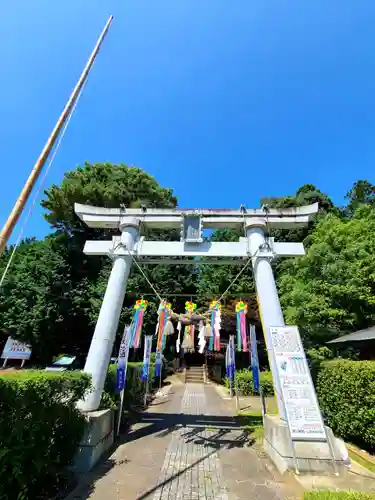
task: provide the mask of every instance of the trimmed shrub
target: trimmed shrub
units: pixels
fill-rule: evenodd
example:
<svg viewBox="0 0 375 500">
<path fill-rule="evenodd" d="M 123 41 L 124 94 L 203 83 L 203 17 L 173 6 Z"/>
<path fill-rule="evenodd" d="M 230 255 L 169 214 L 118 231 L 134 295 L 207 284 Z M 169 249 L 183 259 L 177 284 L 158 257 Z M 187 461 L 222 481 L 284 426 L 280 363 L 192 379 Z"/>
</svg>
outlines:
<svg viewBox="0 0 375 500">
<path fill-rule="evenodd" d="M 331 350 L 324 346 L 325 347 L 313 348 L 306 351 L 306 355 L 311 375 L 313 381 L 315 386 L 316 386 L 319 371 L 323 363 L 333 358 L 333 354 Z"/>
<path fill-rule="evenodd" d="M 132 405 L 136 405 L 143 402 L 145 387 L 145 382 L 141 378 L 143 362 L 129 362 L 127 368 L 126 385 L 124 395 L 124 407 L 128 408 Z M 115 392 L 116 374 L 117 366 L 114 364 L 109 366 L 100 408 L 113 408 L 117 407 L 119 400 L 119 393 Z M 159 381 L 154 378 L 154 372 L 155 366 L 151 360 L 150 367 L 149 390 L 150 392 L 157 387 L 158 387 Z M 162 380 L 166 377 L 165 363 L 163 359 L 162 372 Z"/>
<path fill-rule="evenodd" d="M 126 384 L 124 394 L 124 406 L 127 407 L 141 402 L 144 391 L 144 383 L 141 379 L 142 367 L 142 362 L 129 362 L 127 367 Z M 103 400 L 107 394 L 116 407 L 119 401 L 119 393 L 115 392 L 117 366 L 114 364 L 109 366 L 102 399 L 102 407 L 103 405 Z"/>
<path fill-rule="evenodd" d="M 236 375 L 239 395 L 245 396 L 249 396 L 256 395 L 255 391 L 254 393 L 252 371 L 245 369 L 236 371 Z M 263 371 L 265 372 L 260 372 L 260 383 L 263 390 L 263 393 L 266 397 L 274 394 L 272 374 L 268 371 Z M 229 380 L 227 377 L 225 380 L 225 385 L 229 390 Z M 235 387 L 233 387 L 234 393 L 235 391 Z"/>
<path fill-rule="evenodd" d="M 76 452 L 76 447 L 84 431 L 85 419 L 76 408 L 76 404 L 90 387 L 90 377 L 79 372 L 54 373 L 34 370 L 25 370 L 1 374 L 0 380 L 0 499 L 19 499 L 38 498 L 49 493 L 45 489 L 53 487 L 64 468 L 71 464 Z"/>
<path fill-rule="evenodd" d="M 339 436 L 346 440 L 357 444 L 372 451 L 375 450 L 375 361 L 354 361 L 340 359 L 324 362 L 318 375 L 317 392 L 321 409 L 328 424 Z"/>
</svg>

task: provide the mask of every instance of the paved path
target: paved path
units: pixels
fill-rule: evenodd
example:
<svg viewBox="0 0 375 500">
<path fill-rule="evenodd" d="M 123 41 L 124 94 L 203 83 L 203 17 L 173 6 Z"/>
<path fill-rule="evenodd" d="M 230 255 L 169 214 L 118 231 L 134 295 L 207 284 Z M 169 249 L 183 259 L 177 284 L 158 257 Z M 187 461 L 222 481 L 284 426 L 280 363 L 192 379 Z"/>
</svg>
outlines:
<svg viewBox="0 0 375 500">
<path fill-rule="evenodd" d="M 140 420 L 131 430 L 110 457 L 87 476 L 80 489 L 70 496 L 69 500 L 101 499 L 112 500 L 276 500 L 282 500 L 298 498 L 289 484 L 282 481 L 266 458 L 261 456 L 248 446 L 249 434 L 238 427 L 229 409 L 212 387 L 198 384 L 188 384 L 184 386 L 172 386 L 167 396 L 156 399 Z"/>
</svg>

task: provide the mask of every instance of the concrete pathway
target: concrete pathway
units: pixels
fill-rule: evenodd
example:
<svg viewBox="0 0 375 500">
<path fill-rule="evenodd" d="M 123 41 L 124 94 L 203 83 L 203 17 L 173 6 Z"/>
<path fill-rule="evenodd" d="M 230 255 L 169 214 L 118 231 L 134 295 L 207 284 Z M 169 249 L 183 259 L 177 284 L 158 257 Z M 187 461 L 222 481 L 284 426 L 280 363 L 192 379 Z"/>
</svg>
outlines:
<svg viewBox="0 0 375 500">
<path fill-rule="evenodd" d="M 299 498 L 295 485 L 280 477 L 266 458 L 248 446 L 249 438 L 248 432 L 239 428 L 231 414 L 232 410 L 221 399 L 213 387 L 197 384 L 171 385 L 168 394 L 157 398 L 126 435 L 112 455 L 87 476 L 81 486 L 69 496 L 69 500 L 100 499 L 114 500 L 282 500 Z"/>
</svg>

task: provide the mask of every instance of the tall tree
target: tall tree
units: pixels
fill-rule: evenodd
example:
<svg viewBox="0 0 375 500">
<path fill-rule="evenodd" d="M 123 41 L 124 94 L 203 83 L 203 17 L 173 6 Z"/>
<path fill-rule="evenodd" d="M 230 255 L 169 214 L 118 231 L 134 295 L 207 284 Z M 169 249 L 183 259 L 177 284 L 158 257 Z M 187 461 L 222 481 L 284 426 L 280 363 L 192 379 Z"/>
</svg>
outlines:
<svg viewBox="0 0 375 500">
<path fill-rule="evenodd" d="M 138 208 L 143 204 L 147 207 L 158 207 L 162 208 L 175 207 L 177 202 L 171 189 L 161 187 L 155 179 L 141 169 L 124 165 L 102 164 L 86 164 L 66 174 L 60 186 L 53 186 L 46 191 L 46 199 L 42 201 L 42 206 L 47 210 L 46 219 L 56 231 L 54 238 L 56 251 L 62 254 L 69 266 L 74 288 L 80 290 L 81 329 L 78 336 L 87 339 L 86 348 L 88 347 L 106 287 L 111 267 L 108 257 L 87 257 L 82 253 L 84 242 L 88 239 L 111 239 L 115 231 L 88 228 L 74 213 L 74 203 L 78 203 L 110 208 L 119 207 Z M 194 293 L 195 289 L 189 268 L 184 266 L 159 265 L 142 266 L 145 274 L 163 297 L 168 298 L 168 294 L 179 293 Z M 132 315 L 135 300 L 144 294 L 151 304 L 145 319 L 145 328 L 153 332 L 158 302 L 142 273 L 133 264 L 127 287 L 127 292 L 121 317 L 119 332 Z M 175 240 L 179 238 L 178 232 L 157 230 L 144 233 L 150 239 Z M 175 301 L 175 306 L 181 309 L 184 299 Z"/>
<path fill-rule="evenodd" d="M 346 212 L 349 216 L 352 215 L 355 210 L 362 205 L 373 205 L 375 201 L 375 186 L 370 183 L 366 180 L 358 180 L 348 192 L 345 197 L 348 201 L 346 208 Z"/>
<path fill-rule="evenodd" d="M 363 206 L 355 211 L 351 219 L 345 219 L 333 214 L 326 215 L 317 225 L 314 232 L 310 236 L 310 245 L 305 256 L 301 258 L 289 259 L 282 264 L 279 271 L 279 281 L 280 295 L 287 322 L 300 326 L 306 346 L 319 346 L 336 336 L 375 324 L 375 212 L 373 206 Z"/>
<path fill-rule="evenodd" d="M 295 241 L 302 241 L 313 231 L 315 224 L 319 219 L 322 216 L 330 212 L 338 213 L 338 209 L 334 205 L 330 198 L 326 194 L 321 192 L 317 187 L 311 184 L 305 184 L 298 189 L 294 195 L 282 197 L 264 198 L 261 199 L 261 205 L 271 208 L 284 208 L 297 207 L 317 203 L 319 204 L 319 211 L 317 216 L 305 227 L 285 230 L 283 229 L 271 228 L 271 236 L 275 237 L 276 241 L 292 242 Z"/>
<path fill-rule="evenodd" d="M 68 266 L 60 254 L 54 251 L 48 239 L 41 241 L 29 240 L 21 243 L 16 253 L 0 293 L 0 322 L 3 339 L 9 335 L 31 344 L 35 356 L 42 361 L 49 361 L 57 346 L 63 351 L 66 345 L 75 333 L 69 329 L 69 322 L 64 320 L 71 315 L 73 320 L 75 310 L 73 306 L 77 291 L 73 289 Z M 4 270 L 13 248 L 8 248 L 6 253 L 0 261 L 0 274 Z"/>
</svg>

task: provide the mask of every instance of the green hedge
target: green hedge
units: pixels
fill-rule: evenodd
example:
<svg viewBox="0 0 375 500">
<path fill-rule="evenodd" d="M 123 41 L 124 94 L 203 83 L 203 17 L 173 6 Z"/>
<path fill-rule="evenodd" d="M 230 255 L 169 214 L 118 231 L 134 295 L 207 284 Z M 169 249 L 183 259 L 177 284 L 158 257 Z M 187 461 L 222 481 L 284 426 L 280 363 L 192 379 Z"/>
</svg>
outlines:
<svg viewBox="0 0 375 500">
<path fill-rule="evenodd" d="M 253 388 L 253 382 L 252 371 L 245 369 L 236 371 L 237 385 L 239 394 L 243 396 L 249 396 L 256 395 Z M 264 396 L 269 396 L 274 394 L 272 374 L 268 371 L 263 371 L 265 372 L 260 372 L 260 381 Z M 227 377 L 225 380 L 225 385 L 229 390 L 229 380 Z M 233 390 L 235 389 L 233 386 Z"/>
<path fill-rule="evenodd" d="M 317 391 L 321 409 L 329 426 L 340 436 L 347 441 L 355 443 L 370 450 L 375 450 L 375 361 L 353 361 L 340 359 L 323 363 L 318 376 Z"/>
<path fill-rule="evenodd" d="M 62 373 L 50 373 L 43 371 L 22 370 L 9 374 L 3 373 L 0 378 L 0 499 L 34 499 L 48 494 L 48 488 L 53 487 L 64 468 L 72 463 L 78 443 L 84 430 L 84 418 L 76 408 L 76 404 L 90 387 L 90 378 L 86 375 L 74 372 Z"/>
<path fill-rule="evenodd" d="M 142 404 L 145 390 L 145 382 L 141 378 L 143 362 L 129 362 L 127 368 L 126 385 L 124 395 L 124 407 L 128 408 L 132 405 Z M 116 376 L 117 365 L 110 365 L 108 371 L 101 403 L 101 408 L 109 407 L 116 408 L 119 401 L 119 394 L 115 392 Z M 149 391 L 151 392 L 158 387 L 159 381 L 154 378 L 154 365 L 151 361 L 150 368 Z M 163 363 L 162 374 L 162 380 L 166 377 L 165 363 Z"/>
</svg>

